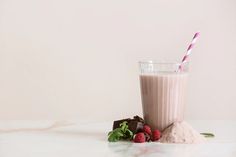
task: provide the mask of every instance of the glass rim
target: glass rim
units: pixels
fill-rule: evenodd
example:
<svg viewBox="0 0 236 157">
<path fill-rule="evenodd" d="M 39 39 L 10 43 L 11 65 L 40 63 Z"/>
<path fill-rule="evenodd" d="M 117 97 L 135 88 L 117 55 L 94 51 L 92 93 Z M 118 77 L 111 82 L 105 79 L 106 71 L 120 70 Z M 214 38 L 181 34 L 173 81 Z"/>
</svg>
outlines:
<svg viewBox="0 0 236 157">
<path fill-rule="evenodd" d="M 149 60 L 142 60 L 137 63 L 142 64 L 175 64 L 180 65 L 180 63 L 176 62 L 167 62 L 163 61 Z"/>
<path fill-rule="evenodd" d="M 183 63 L 177 62 L 170 62 L 166 61 L 168 62 L 163 61 L 149 60 L 142 60 L 137 63 L 142 64 L 151 64 L 166 65 L 174 65 L 181 66 L 179 65 L 183 64 L 185 65 L 189 63 L 187 62 Z"/>
<path fill-rule="evenodd" d="M 178 62 L 170 62 L 162 61 L 162 62 L 154 60 L 142 60 L 144 61 L 139 61 L 140 72 L 143 73 L 155 73 L 160 72 L 177 73 L 188 72 L 189 66 L 189 62 L 180 63 Z"/>
</svg>

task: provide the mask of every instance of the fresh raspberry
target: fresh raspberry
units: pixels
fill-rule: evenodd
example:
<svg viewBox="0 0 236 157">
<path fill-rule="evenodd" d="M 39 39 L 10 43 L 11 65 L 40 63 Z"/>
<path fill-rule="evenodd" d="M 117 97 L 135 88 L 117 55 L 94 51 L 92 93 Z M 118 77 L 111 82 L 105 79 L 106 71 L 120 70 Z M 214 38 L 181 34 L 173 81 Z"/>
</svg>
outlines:
<svg viewBox="0 0 236 157">
<path fill-rule="evenodd" d="M 153 131 L 152 134 L 152 141 L 156 141 L 160 139 L 161 135 L 161 132 L 157 129 Z"/>
<path fill-rule="evenodd" d="M 141 143 L 145 142 L 145 137 L 144 133 L 140 132 L 141 133 L 137 133 L 134 138 L 134 142 L 137 143 Z"/>
<path fill-rule="evenodd" d="M 151 135 L 152 133 L 150 126 L 146 125 L 143 126 L 143 131 L 148 134 Z"/>
</svg>

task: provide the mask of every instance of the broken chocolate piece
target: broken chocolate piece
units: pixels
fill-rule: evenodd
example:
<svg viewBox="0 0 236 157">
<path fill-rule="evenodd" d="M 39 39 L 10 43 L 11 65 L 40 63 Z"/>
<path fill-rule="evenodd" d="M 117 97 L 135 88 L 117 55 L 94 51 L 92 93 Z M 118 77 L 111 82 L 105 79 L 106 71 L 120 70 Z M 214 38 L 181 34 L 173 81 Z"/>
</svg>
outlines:
<svg viewBox="0 0 236 157">
<path fill-rule="evenodd" d="M 117 120 L 113 122 L 113 130 L 120 127 L 120 124 L 125 121 L 127 121 L 129 124 L 129 121 L 132 119 L 128 118 L 127 119 Z"/>
<path fill-rule="evenodd" d="M 131 120 L 128 124 L 129 131 L 130 129 L 134 134 L 138 132 L 142 131 L 144 123 L 136 121 L 137 120 Z"/>
<path fill-rule="evenodd" d="M 144 120 L 140 117 L 137 115 L 133 117 L 133 119 L 138 121 L 139 122 L 143 122 L 144 124 Z"/>
<path fill-rule="evenodd" d="M 133 119 L 129 118 L 120 120 L 117 120 L 113 122 L 113 130 L 120 127 L 120 124 L 125 121 L 127 121 L 128 125 L 128 129 L 132 131 L 134 134 L 138 132 L 142 131 L 144 123 L 144 121 L 141 117 L 137 116 L 133 116 L 135 117 Z"/>
</svg>

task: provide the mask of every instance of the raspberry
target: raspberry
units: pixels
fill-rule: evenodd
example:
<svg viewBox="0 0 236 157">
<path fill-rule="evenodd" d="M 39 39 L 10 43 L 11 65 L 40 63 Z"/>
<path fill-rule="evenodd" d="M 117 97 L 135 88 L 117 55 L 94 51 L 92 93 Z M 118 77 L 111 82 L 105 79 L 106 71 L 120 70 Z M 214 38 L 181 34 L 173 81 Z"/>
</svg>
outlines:
<svg viewBox="0 0 236 157">
<path fill-rule="evenodd" d="M 152 141 L 156 141 L 160 139 L 161 135 L 161 132 L 157 129 L 153 131 L 152 134 Z"/>
<path fill-rule="evenodd" d="M 151 135 L 152 133 L 150 126 L 146 125 L 143 126 L 143 131 L 148 134 Z"/>
<path fill-rule="evenodd" d="M 141 133 L 137 133 L 134 138 L 134 142 L 137 143 L 141 143 L 145 142 L 145 137 L 144 133 L 140 132 Z"/>
</svg>

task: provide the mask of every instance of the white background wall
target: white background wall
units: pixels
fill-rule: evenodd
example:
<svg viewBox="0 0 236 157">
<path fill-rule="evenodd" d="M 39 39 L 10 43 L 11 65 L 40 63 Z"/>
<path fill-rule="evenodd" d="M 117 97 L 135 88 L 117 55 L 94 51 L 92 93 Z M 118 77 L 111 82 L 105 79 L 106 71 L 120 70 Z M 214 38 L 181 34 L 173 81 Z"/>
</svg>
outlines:
<svg viewBox="0 0 236 157">
<path fill-rule="evenodd" d="M 201 36 L 191 56 L 191 72 L 189 80 L 189 98 L 186 113 L 186 119 L 236 119 L 236 0 L 178 0 L 174 1 L 166 0 L 152 0 L 148 1 L 138 0 L 22 0 L 0 0 L 0 119 L 72 119 L 95 120 L 108 120 L 141 114 L 141 105 L 139 89 L 138 70 L 137 61 L 144 59 L 151 59 L 175 61 L 180 61 L 195 31 L 200 30 Z"/>
</svg>

